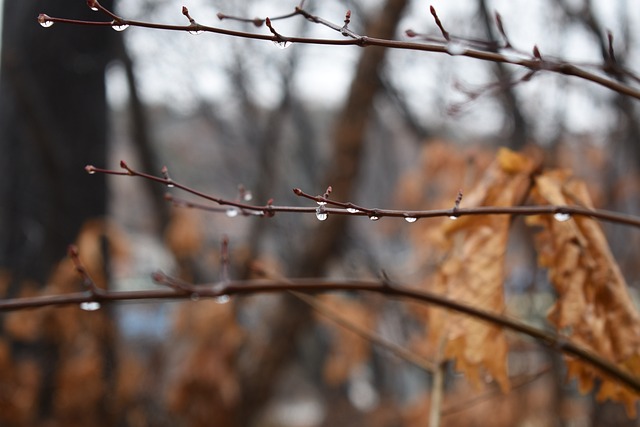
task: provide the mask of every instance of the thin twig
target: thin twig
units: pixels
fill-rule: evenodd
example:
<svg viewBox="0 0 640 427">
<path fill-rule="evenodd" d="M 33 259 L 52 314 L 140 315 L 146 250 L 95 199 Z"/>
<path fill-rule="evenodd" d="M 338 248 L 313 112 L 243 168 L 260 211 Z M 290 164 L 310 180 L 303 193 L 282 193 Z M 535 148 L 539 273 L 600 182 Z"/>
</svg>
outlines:
<svg viewBox="0 0 640 427">
<path fill-rule="evenodd" d="M 495 397 L 503 394 L 499 388 L 495 387 L 494 389 L 471 398 L 448 406 L 443 410 L 441 414 L 443 417 L 467 410 L 474 406 L 484 402 Z M 527 386 L 539 379 L 550 372 L 550 367 L 546 367 L 538 372 L 531 375 L 526 375 L 516 378 L 510 378 L 511 387 L 511 391 Z"/>
<path fill-rule="evenodd" d="M 329 199 L 327 193 L 322 196 L 314 196 L 296 188 L 292 191 L 300 197 L 314 201 L 322 207 L 322 211 L 330 216 L 335 215 L 366 216 L 372 219 L 379 219 L 383 217 L 402 218 L 411 223 L 420 218 L 431 218 L 446 217 L 454 219 L 464 216 L 487 215 L 512 215 L 516 216 L 559 215 L 566 221 L 566 215 L 589 217 L 608 222 L 635 227 L 640 227 L 640 217 L 598 209 L 592 209 L 580 206 L 540 205 L 503 207 L 495 206 L 484 206 L 469 208 L 460 208 L 459 204 L 449 209 L 417 210 L 399 210 L 372 208 L 362 206 L 349 202 L 342 202 Z M 179 182 L 165 175 L 161 177 L 137 171 L 121 160 L 121 166 L 125 171 L 118 171 L 98 168 L 90 165 L 84 168 L 90 174 L 99 173 L 113 175 L 138 177 L 160 183 L 172 188 L 179 189 L 203 199 L 224 206 L 239 208 L 243 215 L 253 215 L 270 217 L 279 212 L 294 213 L 316 214 L 319 208 L 315 207 L 281 206 L 273 205 L 271 200 L 265 205 L 253 205 L 237 200 L 230 200 L 209 195 Z M 196 202 L 187 201 L 168 194 L 165 198 L 178 206 L 218 212 L 224 211 L 218 207 L 209 206 Z M 337 206 L 332 208 L 327 206 Z M 228 209 L 223 210 L 228 213 Z"/>
</svg>

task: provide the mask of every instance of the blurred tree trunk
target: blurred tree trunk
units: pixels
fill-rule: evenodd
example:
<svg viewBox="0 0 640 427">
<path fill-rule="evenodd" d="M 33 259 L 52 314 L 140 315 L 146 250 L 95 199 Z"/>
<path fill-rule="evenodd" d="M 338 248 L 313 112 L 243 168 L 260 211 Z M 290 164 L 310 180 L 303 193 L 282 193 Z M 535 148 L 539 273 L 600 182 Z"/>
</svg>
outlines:
<svg viewBox="0 0 640 427">
<path fill-rule="evenodd" d="M 331 165 L 325 181 L 334 187 L 332 196 L 339 200 L 350 200 L 359 173 L 366 131 L 372 114 L 374 99 L 383 87 L 377 73 L 384 64 L 386 50 L 378 47 L 367 47 L 362 51 L 347 99 L 338 117 L 334 130 Z M 269 322 L 273 334 L 267 348 L 260 354 L 255 355 L 253 362 L 257 368 L 250 377 L 243 379 L 243 396 L 240 414 L 240 425 L 250 425 L 252 419 L 269 400 L 281 369 L 295 356 L 297 337 L 308 328 L 311 317 L 309 308 L 291 296 L 285 296 L 282 309 Z M 335 216 L 304 238 L 307 242 L 306 250 L 295 264 L 295 274 L 318 276 L 322 274 L 330 257 L 336 254 L 347 225 L 347 216 Z M 369 36 L 384 38 L 394 37 L 397 26 L 408 0 L 388 0 L 366 28 L 365 33 Z"/>
<path fill-rule="evenodd" d="M 0 292 L 3 297 L 13 297 L 42 288 L 58 262 L 65 257 L 67 245 L 74 242 L 80 229 L 89 219 L 104 216 L 106 209 L 106 181 L 104 176 L 89 177 L 84 170 L 86 164 L 104 165 L 106 160 L 107 130 L 108 119 L 104 77 L 104 71 L 111 54 L 110 45 L 114 33 L 109 30 L 57 24 L 45 30 L 36 21 L 38 13 L 82 19 L 97 19 L 84 2 L 21 0 L 4 2 L 0 80 L 0 233 L 0 271 L 4 272 Z M 0 424 L 4 425 L 46 425 L 112 425 L 104 409 L 109 393 L 105 382 L 113 363 L 112 343 L 105 310 L 98 313 L 83 313 L 75 307 L 56 311 L 13 313 L 1 316 L 0 346 L 3 354 L 0 378 L 1 397 Z M 97 372 L 85 371 L 90 365 L 98 367 Z M 102 2 L 107 8 L 112 6 L 111 0 Z M 73 387 L 74 379 L 83 381 Z M 102 390 L 91 396 L 91 390 Z M 19 325 L 32 325 L 20 330 Z"/>
<path fill-rule="evenodd" d="M 328 173 L 324 179 L 325 185 L 331 185 L 333 189 L 332 198 L 341 201 L 351 201 L 361 167 L 361 161 L 367 128 L 373 111 L 373 102 L 383 86 L 379 73 L 384 64 L 386 50 L 378 47 L 368 47 L 364 51 L 358 63 L 349 94 L 335 125 L 333 133 L 333 152 Z M 322 274 L 328 261 L 339 253 L 339 249 L 346 233 L 349 216 L 335 216 L 314 231 L 313 235 L 304 237 L 309 243 L 297 263 L 296 274 L 314 277 Z M 367 27 L 366 35 L 381 38 L 394 38 L 397 25 L 407 4 L 407 0 L 388 0 L 378 14 Z M 325 188 L 320 188 L 317 193 L 322 193 Z"/>
</svg>

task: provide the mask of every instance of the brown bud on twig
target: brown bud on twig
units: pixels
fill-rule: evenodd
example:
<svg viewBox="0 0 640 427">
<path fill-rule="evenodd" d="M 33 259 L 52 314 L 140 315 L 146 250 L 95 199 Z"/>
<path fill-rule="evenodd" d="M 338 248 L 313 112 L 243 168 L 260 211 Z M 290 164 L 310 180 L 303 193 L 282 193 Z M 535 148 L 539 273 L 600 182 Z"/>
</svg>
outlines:
<svg viewBox="0 0 640 427">
<path fill-rule="evenodd" d="M 323 196 L 325 199 L 329 197 L 332 191 L 332 187 L 330 186 L 328 186 Z"/>
<path fill-rule="evenodd" d="M 511 47 L 511 44 L 506 34 L 503 24 L 501 16 L 498 12 L 495 12 L 495 16 L 496 24 L 498 30 L 504 41 L 505 45 L 506 49 L 507 48 Z"/>
<path fill-rule="evenodd" d="M 541 54 L 537 45 L 534 45 L 533 50 L 533 54 L 536 59 L 541 60 L 542 60 L 542 58 Z"/>
<path fill-rule="evenodd" d="M 616 62 L 613 44 L 613 35 L 611 31 L 607 30 L 608 50 L 609 59 L 612 63 Z"/>
<path fill-rule="evenodd" d="M 101 7 L 101 6 L 97 0 L 87 0 L 86 5 L 93 11 L 99 11 Z"/>
<path fill-rule="evenodd" d="M 128 172 L 129 175 L 133 175 L 133 172 L 124 160 L 121 160 L 120 163 L 120 167 Z"/>
<path fill-rule="evenodd" d="M 430 12 L 431 14 L 434 18 L 436 24 L 440 30 L 444 38 L 448 41 L 450 40 L 450 36 L 448 32 L 444 28 L 440 20 L 434 7 L 430 5 Z"/>
<path fill-rule="evenodd" d="M 454 209 L 459 209 L 461 201 L 463 197 L 463 190 L 461 189 L 459 189 L 458 194 L 454 203 Z"/>
<path fill-rule="evenodd" d="M 348 25 L 350 24 L 351 16 L 351 10 L 347 10 L 346 14 L 345 15 L 344 24 L 341 29 L 341 33 L 346 36 L 350 35 L 349 34 L 349 32 Z"/>
</svg>

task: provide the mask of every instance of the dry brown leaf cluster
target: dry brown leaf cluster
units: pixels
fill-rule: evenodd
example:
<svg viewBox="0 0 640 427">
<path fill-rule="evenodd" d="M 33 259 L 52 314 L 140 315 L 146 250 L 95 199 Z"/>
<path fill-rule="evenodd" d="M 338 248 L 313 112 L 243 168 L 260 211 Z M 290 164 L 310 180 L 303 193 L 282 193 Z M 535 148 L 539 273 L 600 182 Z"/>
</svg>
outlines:
<svg viewBox="0 0 640 427">
<path fill-rule="evenodd" d="M 527 224 L 537 227 L 536 247 L 539 266 L 549 270 L 549 277 L 557 292 L 557 300 L 549 314 L 550 322 L 571 340 L 640 377 L 640 318 L 628 292 L 627 287 L 598 222 L 582 216 L 563 221 L 548 215 L 527 218 Z M 504 313 L 505 254 L 511 219 L 507 216 L 471 216 L 425 224 L 417 234 L 416 247 L 424 264 L 431 263 L 424 288 L 438 292 L 456 301 L 498 313 Z M 550 171 L 539 174 L 540 156 L 534 152 L 523 155 L 504 150 L 499 151 L 496 161 L 486 169 L 471 191 L 464 195 L 461 207 L 490 206 L 517 206 L 525 203 L 592 206 L 586 185 L 566 171 Z M 458 370 L 462 371 L 472 384 L 480 385 L 486 372 L 505 390 L 509 389 L 506 360 L 508 349 L 502 330 L 471 319 L 436 309 L 415 308 L 414 312 L 426 322 L 428 334 L 412 338 L 413 348 L 433 360 L 454 359 Z M 465 158 L 464 153 L 450 154 L 446 147 L 437 143 L 425 151 L 424 167 L 429 171 L 429 177 L 418 177 L 416 171 L 408 174 L 401 195 L 405 202 L 412 199 L 416 208 L 425 206 L 415 201 L 424 200 L 431 181 L 449 188 L 449 200 L 455 192 L 449 181 L 436 173 L 442 166 L 450 168 L 447 173 L 465 177 L 469 166 L 446 160 L 450 157 Z M 567 359 L 569 377 L 578 379 L 582 392 L 592 391 L 597 380 L 601 380 L 598 396 L 599 400 L 611 399 L 625 403 L 630 416 L 635 416 L 635 406 L 638 396 L 578 360 Z M 436 198 L 442 201 L 441 194 L 435 193 Z"/>
<path fill-rule="evenodd" d="M 557 292 L 557 300 L 548 315 L 549 320 L 558 330 L 572 341 L 617 364 L 635 375 L 640 377 L 640 317 L 629 295 L 627 285 L 610 250 L 603 232 L 598 222 L 592 219 L 578 216 L 565 221 L 559 221 L 550 216 L 528 217 L 527 224 L 541 228 L 536 237 L 536 246 L 539 256 L 539 265 L 548 269 L 550 280 Z M 551 170 L 537 177 L 532 197 L 535 203 L 561 205 L 579 205 L 592 208 L 586 186 L 565 170 Z M 629 416 L 635 416 L 635 403 L 640 396 L 610 380 L 604 378 L 597 396 L 599 400 L 609 399 L 625 402 Z M 569 377 L 577 378 L 582 392 L 593 390 L 595 379 L 601 376 L 594 369 L 575 359 L 567 359 Z"/>
<path fill-rule="evenodd" d="M 464 216 L 454 220 L 446 220 L 431 235 L 431 241 L 439 247 L 441 261 L 435 273 L 424 282 L 425 289 L 442 294 L 453 300 L 500 314 L 505 310 L 504 291 L 503 287 L 505 271 L 504 261 L 511 219 L 507 216 Z M 458 370 L 463 372 L 471 383 L 480 386 L 488 374 L 499 383 L 504 392 L 509 390 L 507 359 L 508 348 L 504 331 L 499 327 L 432 307 L 427 313 L 428 336 L 422 348 L 427 350 L 433 360 L 454 359 Z M 526 197 L 530 187 L 532 173 L 538 165 L 524 156 L 505 149 L 499 152 L 497 159 L 488 169 L 472 190 L 464 196 L 461 206 L 466 208 L 482 206 L 512 206 L 521 204 Z"/>
</svg>

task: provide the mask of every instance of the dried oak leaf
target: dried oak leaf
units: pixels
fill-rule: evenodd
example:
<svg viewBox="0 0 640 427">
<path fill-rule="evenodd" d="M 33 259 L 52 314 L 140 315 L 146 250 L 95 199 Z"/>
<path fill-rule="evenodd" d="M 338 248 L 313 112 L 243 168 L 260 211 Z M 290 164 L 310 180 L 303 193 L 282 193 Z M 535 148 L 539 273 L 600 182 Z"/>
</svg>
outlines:
<svg viewBox="0 0 640 427">
<path fill-rule="evenodd" d="M 619 365 L 635 375 L 640 375 L 640 317 L 632 302 L 624 279 L 598 222 L 588 217 L 576 216 L 566 221 L 558 221 L 552 216 L 537 216 L 526 219 L 529 225 L 542 227 L 535 237 L 539 264 L 548 269 L 550 280 L 558 294 L 557 300 L 548 314 L 549 321 L 574 342 Z M 573 178 L 567 170 L 552 170 L 537 177 L 532 196 L 535 203 L 559 205 L 579 205 L 593 208 L 585 183 Z M 611 399 L 625 403 L 629 416 L 635 417 L 635 403 L 640 396 L 604 377 L 598 395 L 599 400 Z M 567 358 L 568 376 L 577 379 L 582 393 L 593 389 L 594 379 L 602 377 L 597 371 L 576 359 Z"/>
<path fill-rule="evenodd" d="M 449 220 L 443 223 L 439 230 L 439 237 L 436 241 L 444 253 L 444 258 L 434 276 L 429 278 L 425 284 L 431 291 L 439 292 L 456 301 L 496 313 L 502 313 L 505 309 L 503 289 L 505 265 L 504 261 L 511 218 L 505 215 L 463 216 L 454 221 Z M 497 381 L 503 391 L 508 391 L 510 387 L 507 372 L 507 342 L 502 329 L 475 319 L 439 309 L 429 309 L 429 348 L 438 349 L 443 342 L 444 357 L 456 360 L 456 368 L 465 374 L 472 384 L 479 386 L 486 372 Z M 527 194 L 530 186 L 532 173 L 537 167 L 537 163 L 522 155 L 506 149 L 500 149 L 496 160 L 487 170 L 474 189 L 463 197 L 462 207 L 494 206 L 511 206 L 520 204 Z M 434 354 L 436 360 L 443 355 Z"/>
</svg>

